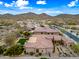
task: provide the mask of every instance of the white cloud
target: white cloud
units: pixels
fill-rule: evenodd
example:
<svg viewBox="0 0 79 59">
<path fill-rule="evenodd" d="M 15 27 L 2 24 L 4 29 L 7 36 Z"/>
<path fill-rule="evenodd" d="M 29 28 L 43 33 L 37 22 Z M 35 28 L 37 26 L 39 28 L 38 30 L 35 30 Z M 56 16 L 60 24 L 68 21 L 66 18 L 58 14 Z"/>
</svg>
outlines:
<svg viewBox="0 0 79 59">
<path fill-rule="evenodd" d="M 15 1 L 11 1 L 13 2 L 9 4 L 7 3 L 4 4 L 6 8 L 7 7 L 12 7 L 15 3 Z"/>
<path fill-rule="evenodd" d="M 5 7 L 12 7 L 12 4 L 5 3 L 5 5 L 4 3 Z"/>
<path fill-rule="evenodd" d="M 33 9 L 33 7 L 21 7 L 18 9 Z"/>
<path fill-rule="evenodd" d="M 36 4 L 43 4 L 41 5 L 47 4 L 46 1 L 40 1 L 42 0 L 38 1 L 37 0 Z"/>
<path fill-rule="evenodd" d="M 42 9 L 38 9 L 38 11 L 44 10 Z"/>
<path fill-rule="evenodd" d="M 0 5 L 4 4 L 2 3 L 4 2 L 0 1 Z"/>
<path fill-rule="evenodd" d="M 0 10 L 0 14 L 10 13 L 8 12 L 10 11 L 4 10 Z"/>
<path fill-rule="evenodd" d="M 23 0 L 16 0 L 18 1 L 13 1 L 13 2 L 9 4 L 7 3 L 4 4 L 6 8 L 7 7 L 18 7 L 20 9 L 25 9 L 29 8 L 25 6 L 29 4 L 29 1 Z"/>
<path fill-rule="evenodd" d="M 16 6 L 19 7 L 23 7 L 29 4 L 29 1 L 23 0 L 17 0 L 16 2 Z"/>
<path fill-rule="evenodd" d="M 62 11 L 58 11 L 57 9 L 57 11 L 53 10 L 54 11 L 46 11 L 45 13 L 49 14 L 53 14 L 53 13 L 57 14 L 61 13 L 60 14 L 64 13 Z"/>
<path fill-rule="evenodd" d="M 79 0 L 74 0 L 76 1 L 71 1 L 68 5 L 69 7 L 73 7 L 77 5 L 78 1 Z"/>
</svg>

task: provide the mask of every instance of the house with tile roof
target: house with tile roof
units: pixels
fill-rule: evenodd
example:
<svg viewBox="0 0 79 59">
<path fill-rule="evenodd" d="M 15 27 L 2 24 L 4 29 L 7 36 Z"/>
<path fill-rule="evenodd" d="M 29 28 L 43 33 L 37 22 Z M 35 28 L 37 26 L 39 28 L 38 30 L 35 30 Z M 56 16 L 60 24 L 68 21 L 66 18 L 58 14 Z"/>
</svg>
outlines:
<svg viewBox="0 0 79 59">
<path fill-rule="evenodd" d="M 33 35 L 30 37 L 28 42 L 24 44 L 26 45 L 24 46 L 26 50 L 26 53 L 31 53 L 29 52 L 36 53 L 40 53 L 44 55 L 45 54 L 51 55 L 53 53 L 54 45 L 53 43 L 58 44 L 64 43 L 63 44 L 64 45 L 69 44 L 67 42 L 71 43 L 72 42 L 68 41 L 65 40 L 66 38 L 61 35 L 58 35 L 61 33 L 55 29 L 53 29 L 45 27 L 38 27 L 40 28 L 36 28 L 33 32 Z M 66 43 L 63 42 L 65 42 L 66 41 Z M 67 40 L 68 40 L 69 39 L 67 39 Z"/>
<path fill-rule="evenodd" d="M 57 34 L 59 35 L 59 31 L 58 30 L 54 28 L 55 29 L 52 29 L 48 27 L 38 27 L 32 32 L 35 34 L 46 34 L 51 35 L 49 34 L 54 35 L 52 34 L 56 35 L 54 34 L 58 35 Z"/>
</svg>

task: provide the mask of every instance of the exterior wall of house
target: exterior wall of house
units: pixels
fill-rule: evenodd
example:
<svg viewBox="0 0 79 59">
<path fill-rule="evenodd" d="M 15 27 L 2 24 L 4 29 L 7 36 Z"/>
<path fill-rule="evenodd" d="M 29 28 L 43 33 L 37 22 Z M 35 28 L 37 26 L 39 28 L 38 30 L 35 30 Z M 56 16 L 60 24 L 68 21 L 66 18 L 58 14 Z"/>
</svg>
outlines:
<svg viewBox="0 0 79 59">
<path fill-rule="evenodd" d="M 32 34 L 42 34 L 39 32 L 35 32 Z"/>
<path fill-rule="evenodd" d="M 68 42 L 70 43 L 66 42 L 68 43 L 64 42 L 65 47 L 66 46 L 69 46 L 74 44 L 74 42 Z"/>
<path fill-rule="evenodd" d="M 26 48 L 26 52 L 29 52 L 27 53 L 31 52 L 35 52 L 35 49 L 33 48 Z"/>
<path fill-rule="evenodd" d="M 27 48 L 26 51 L 26 53 L 28 53 L 32 52 L 37 53 L 48 54 L 53 52 L 53 48 L 49 48 L 45 49 L 46 48 L 39 48 L 39 50 L 38 48 L 39 52 L 35 51 L 38 50 L 34 48 Z"/>
<path fill-rule="evenodd" d="M 59 35 L 59 32 L 54 32 L 53 35 Z"/>
<path fill-rule="evenodd" d="M 32 34 L 41 34 L 52 35 L 59 35 L 59 32 L 52 32 L 54 33 L 50 32 L 35 32 Z"/>
</svg>

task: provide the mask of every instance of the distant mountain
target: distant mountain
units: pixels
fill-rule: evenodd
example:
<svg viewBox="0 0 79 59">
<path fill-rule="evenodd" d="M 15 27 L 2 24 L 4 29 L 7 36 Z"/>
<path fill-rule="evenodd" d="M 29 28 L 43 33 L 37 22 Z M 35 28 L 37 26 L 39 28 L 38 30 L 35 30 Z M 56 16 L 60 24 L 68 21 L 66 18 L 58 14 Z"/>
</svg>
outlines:
<svg viewBox="0 0 79 59">
<path fill-rule="evenodd" d="M 45 13 L 41 13 L 43 14 L 40 14 L 37 16 L 48 19 L 52 18 L 53 17 Z"/>
<path fill-rule="evenodd" d="M 10 14 L 7 13 L 7 14 L 0 15 L 0 19 L 10 19 L 14 18 L 14 15 Z"/>
<path fill-rule="evenodd" d="M 68 19 L 68 18 L 72 20 L 74 19 L 75 20 L 79 20 L 79 14 L 77 15 L 65 14 L 61 14 L 57 16 L 54 17 L 61 18 L 62 18 L 66 19 L 64 18 Z"/>
<path fill-rule="evenodd" d="M 18 17 L 19 19 L 23 18 L 24 19 L 49 19 L 53 17 L 44 13 L 40 14 L 37 14 L 30 12 L 29 13 L 19 14 L 14 17 Z"/>
<path fill-rule="evenodd" d="M 37 18 L 39 16 L 37 14 L 30 12 L 29 13 L 19 14 L 15 16 L 19 18 L 30 19 Z"/>
<path fill-rule="evenodd" d="M 62 14 L 55 16 L 51 16 L 45 13 L 40 14 L 36 14 L 31 12 L 27 13 L 19 14 L 15 15 L 9 14 L 0 15 L 0 20 L 3 19 L 3 20 L 7 19 L 10 20 L 8 19 L 17 20 L 25 20 L 29 19 L 40 20 L 47 20 L 48 19 L 54 21 L 52 22 L 57 22 L 62 23 L 60 22 L 65 23 L 63 22 L 67 23 L 67 22 L 72 20 L 72 21 L 77 23 L 78 25 L 79 23 L 79 15 L 75 15 L 67 14 Z"/>
<path fill-rule="evenodd" d="M 67 23 L 72 21 L 73 22 L 77 24 L 79 24 L 79 14 L 77 15 L 65 14 L 61 14 L 57 16 L 54 17 L 57 18 L 59 20 L 65 21 Z"/>
<path fill-rule="evenodd" d="M 61 15 L 57 15 L 56 17 L 63 18 L 70 18 L 75 17 L 75 15 L 67 14 L 59 14 Z"/>
<path fill-rule="evenodd" d="M 18 14 L 18 16 L 37 16 L 37 14 L 30 12 L 22 14 Z"/>
</svg>

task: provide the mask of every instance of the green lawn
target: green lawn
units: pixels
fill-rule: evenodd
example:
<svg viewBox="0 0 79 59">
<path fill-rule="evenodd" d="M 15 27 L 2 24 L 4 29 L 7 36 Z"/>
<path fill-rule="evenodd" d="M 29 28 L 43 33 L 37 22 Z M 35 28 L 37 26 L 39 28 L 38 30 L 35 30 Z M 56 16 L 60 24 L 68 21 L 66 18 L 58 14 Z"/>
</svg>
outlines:
<svg viewBox="0 0 79 59">
<path fill-rule="evenodd" d="M 20 43 L 22 45 L 26 44 L 24 43 L 27 42 L 27 39 L 21 39 L 17 42 Z"/>
</svg>

